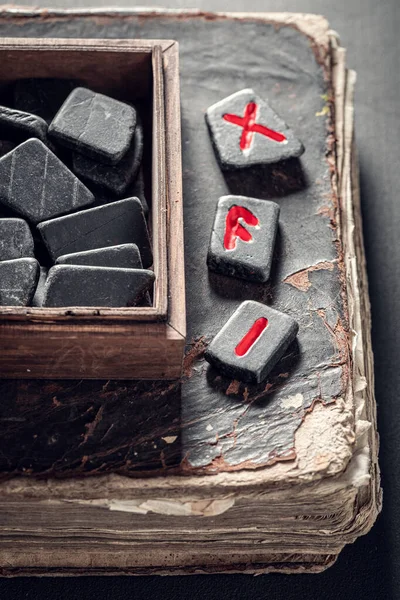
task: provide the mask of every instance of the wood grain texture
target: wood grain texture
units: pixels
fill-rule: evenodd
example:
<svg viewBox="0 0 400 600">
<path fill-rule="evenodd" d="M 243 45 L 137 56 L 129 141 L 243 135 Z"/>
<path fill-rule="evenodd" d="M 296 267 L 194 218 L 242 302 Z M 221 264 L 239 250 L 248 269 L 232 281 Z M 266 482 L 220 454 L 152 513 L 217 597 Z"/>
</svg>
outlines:
<svg viewBox="0 0 400 600">
<path fill-rule="evenodd" d="M 168 224 L 168 275 L 169 289 L 173 287 L 181 302 L 169 303 L 169 324 L 186 339 L 186 310 L 182 310 L 186 305 L 184 262 L 181 258 L 184 254 L 184 227 L 182 206 L 183 202 L 182 186 L 181 125 L 181 120 L 172 118 L 176 114 L 181 114 L 180 95 L 179 60 L 178 61 L 179 44 L 175 42 L 163 53 L 164 72 L 170 75 L 164 78 L 165 93 L 169 100 L 165 107 L 165 116 L 166 122 L 170 123 L 170 134 L 168 142 L 168 151 L 166 156 L 167 172 L 175 176 L 169 178 L 169 184 L 167 188 L 167 210 L 169 215 Z"/>
<path fill-rule="evenodd" d="M 164 78 L 161 46 L 155 45 L 152 53 L 153 73 L 153 148 L 152 179 L 153 191 L 152 214 L 152 230 L 154 265 L 156 280 L 154 294 L 154 305 L 158 308 L 160 320 L 167 317 L 168 303 L 167 243 L 167 226 L 166 167 L 166 129 L 164 99 Z M 172 284 L 171 290 L 175 289 Z"/>
<path fill-rule="evenodd" d="M 85 378 L 107 377 L 120 378 L 174 378 L 180 375 L 185 333 L 185 314 L 182 217 L 179 99 L 177 46 L 170 40 L 65 40 L 17 39 L 4 38 L 0 45 L 2 68 L 0 72 L 0 91 L 17 79 L 27 77 L 75 77 L 85 82 L 92 90 L 108 94 L 125 101 L 137 102 L 147 106 L 152 130 L 152 202 L 151 223 L 154 251 L 154 269 L 156 277 L 153 307 L 146 308 L 26 308 L 0 307 L 0 337 L 3 341 L 4 352 L 0 358 L 0 377 L 73 378 L 79 376 Z M 115 323 L 126 322 L 125 339 L 115 336 Z M 109 345 L 101 351 L 96 350 L 102 331 Z M 171 334 L 168 311 L 172 315 L 180 314 L 180 322 L 173 316 L 175 333 Z M 172 272 L 169 276 L 167 243 L 171 245 Z M 168 52 L 172 65 L 164 69 L 163 51 Z M 169 210 L 166 203 L 169 196 L 173 197 L 173 210 Z M 173 158 L 166 164 L 170 142 Z M 19 339 L 15 338 L 15 322 L 21 325 L 18 329 Z M 164 78 L 168 83 L 168 92 L 164 94 Z M 40 335 L 51 342 L 40 344 Z M 83 327 L 83 322 L 90 322 L 94 327 Z M 143 344 L 143 335 L 148 335 L 148 342 Z M 71 347 L 71 334 L 75 342 Z"/>
<path fill-rule="evenodd" d="M 184 342 L 183 337 L 167 323 L 131 323 L 120 323 L 100 325 L 96 324 L 79 326 L 56 324 L 50 326 L 39 324 L 32 326 L 19 323 L 0 325 L 0 336 L 2 347 L 2 357 L 1 362 L 2 378 L 12 375 L 22 379 L 52 379 L 56 378 L 73 379 L 80 377 L 84 379 L 114 378 L 121 379 L 175 379 L 180 377 Z"/>
</svg>

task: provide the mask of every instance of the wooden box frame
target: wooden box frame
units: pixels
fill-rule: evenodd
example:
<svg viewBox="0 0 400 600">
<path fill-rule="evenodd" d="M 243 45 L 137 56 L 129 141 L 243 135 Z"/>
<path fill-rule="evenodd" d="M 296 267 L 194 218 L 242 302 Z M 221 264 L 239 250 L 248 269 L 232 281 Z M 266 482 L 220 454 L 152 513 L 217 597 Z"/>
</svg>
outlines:
<svg viewBox="0 0 400 600">
<path fill-rule="evenodd" d="M 0 378 L 21 378 L 172 379 L 180 376 L 186 332 L 184 283 L 182 187 L 180 131 L 178 44 L 171 40 L 118 40 L 5 38 L 0 41 L 0 88 L 19 78 L 30 77 L 70 77 L 82 80 L 92 89 L 126 100 L 139 101 L 152 96 L 152 146 L 152 203 L 151 224 L 155 273 L 156 277 L 153 306 L 128 308 L 67 308 L 0 307 Z"/>
</svg>

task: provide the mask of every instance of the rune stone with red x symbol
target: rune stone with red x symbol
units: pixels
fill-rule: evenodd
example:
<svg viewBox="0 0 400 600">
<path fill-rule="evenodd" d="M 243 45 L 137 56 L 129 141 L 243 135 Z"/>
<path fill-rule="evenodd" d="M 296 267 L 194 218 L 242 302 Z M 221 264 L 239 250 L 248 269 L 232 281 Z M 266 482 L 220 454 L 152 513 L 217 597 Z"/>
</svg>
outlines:
<svg viewBox="0 0 400 600">
<path fill-rule="evenodd" d="M 210 107 L 206 113 L 206 119 L 216 153 L 223 168 L 233 169 L 255 165 L 270 164 L 300 156 L 304 151 L 303 145 L 296 137 L 293 132 L 268 104 L 251 89 L 244 89 L 226 98 Z"/>
</svg>

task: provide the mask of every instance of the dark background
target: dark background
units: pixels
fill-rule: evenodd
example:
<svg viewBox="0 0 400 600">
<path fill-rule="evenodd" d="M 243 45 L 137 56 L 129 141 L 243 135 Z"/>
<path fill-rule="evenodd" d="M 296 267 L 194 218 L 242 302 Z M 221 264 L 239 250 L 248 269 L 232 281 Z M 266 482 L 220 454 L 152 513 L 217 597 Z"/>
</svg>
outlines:
<svg viewBox="0 0 400 600">
<path fill-rule="evenodd" d="M 249 599 L 281 600 L 386 599 L 400 599 L 400 434 L 399 361 L 400 333 L 400 245 L 398 241 L 400 226 L 400 167 L 398 155 L 400 122 L 400 0 L 175 0 L 171 2 L 165 0 L 164 5 L 178 8 L 199 8 L 204 10 L 313 12 L 325 15 L 334 29 L 340 33 L 342 44 L 348 48 L 348 65 L 358 71 L 356 102 L 356 129 L 360 159 L 364 230 L 372 308 L 376 385 L 381 446 L 380 458 L 384 492 L 384 509 L 372 531 L 342 552 L 336 564 L 322 575 L 215 576 L 165 577 L 20 578 L 0 581 L 0 600 L 56 600 L 63 599 L 134 600 L 151 599 L 230 600 Z M 110 6 L 107 0 L 52 0 L 51 7 L 72 8 Z M 135 3 L 125 0 L 118 0 L 117 6 L 132 7 Z M 139 6 L 153 6 L 155 1 L 140 0 Z M 32 6 L 31 2 L 17 1 L 18 6 Z"/>
</svg>

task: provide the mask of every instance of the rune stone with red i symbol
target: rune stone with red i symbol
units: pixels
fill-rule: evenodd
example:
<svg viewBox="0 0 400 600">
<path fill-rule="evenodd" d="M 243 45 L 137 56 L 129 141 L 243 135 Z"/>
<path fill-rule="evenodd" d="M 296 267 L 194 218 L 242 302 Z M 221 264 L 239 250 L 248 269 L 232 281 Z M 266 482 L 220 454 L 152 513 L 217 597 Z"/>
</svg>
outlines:
<svg viewBox="0 0 400 600">
<path fill-rule="evenodd" d="M 226 98 L 210 107 L 206 113 L 206 119 L 215 149 L 222 167 L 231 169 L 263 164 L 269 164 L 300 156 L 304 151 L 303 144 L 296 137 L 293 132 L 286 124 L 272 109 L 267 102 L 263 100 L 251 89 L 244 89 Z"/>
<path fill-rule="evenodd" d="M 207 257 L 207 262 L 209 269 L 222 274 L 257 282 L 265 282 L 269 279 L 276 236 L 280 209 L 279 205 L 274 202 L 242 196 L 227 195 L 220 198 L 218 202 Z"/>
<path fill-rule="evenodd" d="M 227 376 L 248 383 L 259 383 L 263 381 L 284 354 L 297 335 L 298 329 L 298 324 L 291 316 L 254 301 L 245 301 L 238 308 L 208 346 L 205 355 L 206 360 Z"/>
</svg>

